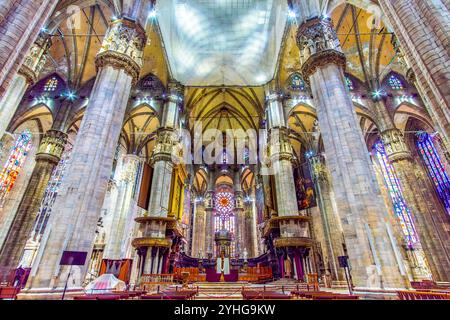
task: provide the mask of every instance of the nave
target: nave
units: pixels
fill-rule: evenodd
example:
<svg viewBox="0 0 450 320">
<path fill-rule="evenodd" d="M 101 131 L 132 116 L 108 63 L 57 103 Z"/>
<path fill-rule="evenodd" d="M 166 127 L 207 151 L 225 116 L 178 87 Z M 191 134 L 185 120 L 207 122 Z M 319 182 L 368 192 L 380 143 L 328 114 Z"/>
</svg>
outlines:
<svg viewBox="0 0 450 320">
<path fill-rule="evenodd" d="M 441 34 L 448 29 L 449 7 L 439 0 L 429 4 L 416 0 L 405 3 L 393 0 L 191 1 L 170 0 L 16 1 L 0 5 L 0 248 L 0 299 L 111 299 L 180 297 L 184 299 L 447 299 L 450 286 L 450 164 L 448 40 Z"/>
</svg>

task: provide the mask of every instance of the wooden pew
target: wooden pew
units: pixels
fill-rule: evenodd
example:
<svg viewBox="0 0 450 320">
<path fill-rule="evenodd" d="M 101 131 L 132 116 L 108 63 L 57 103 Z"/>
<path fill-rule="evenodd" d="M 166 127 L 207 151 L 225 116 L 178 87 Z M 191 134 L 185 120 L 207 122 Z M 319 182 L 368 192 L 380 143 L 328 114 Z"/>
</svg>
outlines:
<svg viewBox="0 0 450 320">
<path fill-rule="evenodd" d="M 187 290 L 185 291 L 169 291 L 148 295 L 142 295 L 141 298 L 143 300 L 193 300 L 198 293 L 197 291 Z"/>
<path fill-rule="evenodd" d="M 289 295 L 274 291 L 257 291 L 251 290 L 253 291 L 247 291 L 243 290 L 242 293 L 244 300 L 289 300 L 292 298 L 291 295 Z"/>
<path fill-rule="evenodd" d="M 20 288 L 16 287 L 6 286 L 4 287 L 0 287 L 0 300 L 7 299 L 16 299 L 17 295 L 20 291 Z"/>
<path fill-rule="evenodd" d="M 418 291 L 397 291 L 398 298 L 401 300 L 450 300 L 450 294 L 444 293 L 431 292 L 431 291 L 424 292 Z"/>
</svg>

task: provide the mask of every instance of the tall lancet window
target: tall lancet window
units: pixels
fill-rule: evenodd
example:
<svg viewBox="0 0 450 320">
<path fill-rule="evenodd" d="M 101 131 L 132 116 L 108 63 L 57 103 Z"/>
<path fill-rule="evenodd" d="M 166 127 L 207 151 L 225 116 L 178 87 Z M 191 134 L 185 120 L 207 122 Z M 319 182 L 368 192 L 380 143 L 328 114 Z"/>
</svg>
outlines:
<svg viewBox="0 0 450 320">
<path fill-rule="evenodd" d="M 13 187 L 28 155 L 32 145 L 32 135 L 29 130 L 25 130 L 18 137 L 0 174 L 0 206 L 3 206 L 6 199 L 6 197 Z"/>
<path fill-rule="evenodd" d="M 382 142 L 377 142 L 374 147 L 375 153 L 381 168 L 385 182 L 387 186 L 394 208 L 395 213 L 399 219 L 405 238 L 409 246 L 412 246 L 419 241 L 415 228 L 411 213 L 403 196 L 400 184 L 394 168 L 389 161 L 386 154 L 384 146 Z"/>
<path fill-rule="evenodd" d="M 422 132 L 417 134 L 416 144 L 420 154 L 427 168 L 428 173 L 432 180 L 439 197 L 441 200 L 447 212 L 450 216 L 450 180 L 445 167 L 435 146 L 433 136 L 425 132 Z"/>
<path fill-rule="evenodd" d="M 48 185 L 41 203 L 41 206 L 37 215 L 34 227 L 31 236 L 33 241 L 39 241 L 42 236 L 44 232 L 52 211 L 52 208 L 56 199 L 56 197 L 60 189 L 61 184 L 67 165 L 69 159 L 72 151 L 72 146 L 69 142 L 66 147 L 59 163 L 54 170 L 52 176 Z"/>
</svg>

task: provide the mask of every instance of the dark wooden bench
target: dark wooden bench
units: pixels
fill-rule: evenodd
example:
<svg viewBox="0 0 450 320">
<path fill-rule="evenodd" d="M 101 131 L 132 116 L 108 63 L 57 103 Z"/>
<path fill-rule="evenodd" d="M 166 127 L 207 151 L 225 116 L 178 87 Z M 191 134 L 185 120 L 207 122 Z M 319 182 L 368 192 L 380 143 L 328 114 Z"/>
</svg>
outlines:
<svg viewBox="0 0 450 320">
<path fill-rule="evenodd" d="M 425 292 L 417 291 L 397 291 L 398 298 L 401 300 L 450 300 L 450 294 L 444 293 L 433 292 L 429 291 Z"/>
</svg>

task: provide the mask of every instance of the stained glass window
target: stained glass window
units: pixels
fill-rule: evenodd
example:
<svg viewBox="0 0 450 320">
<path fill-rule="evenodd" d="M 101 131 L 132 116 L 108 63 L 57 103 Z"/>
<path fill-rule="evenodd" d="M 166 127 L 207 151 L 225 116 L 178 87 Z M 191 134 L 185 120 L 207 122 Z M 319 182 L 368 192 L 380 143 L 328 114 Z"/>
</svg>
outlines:
<svg viewBox="0 0 450 320">
<path fill-rule="evenodd" d="M 426 166 L 428 173 L 432 180 L 439 197 L 441 200 L 447 212 L 450 216 L 450 180 L 439 154 L 436 149 L 432 136 L 425 132 L 417 133 L 417 138 L 416 143 L 420 154 Z"/>
<path fill-rule="evenodd" d="M 44 91 L 47 92 L 53 92 L 57 89 L 58 83 L 58 79 L 56 77 L 52 77 L 52 78 L 48 80 L 44 87 Z"/>
<path fill-rule="evenodd" d="M 305 83 L 299 74 L 295 74 L 291 77 L 290 86 L 291 90 L 298 91 L 305 91 Z"/>
<path fill-rule="evenodd" d="M 232 193 L 228 191 L 221 191 L 216 193 L 215 198 L 215 209 L 216 213 L 215 218 L 215 231 L 226 230 L 230 231 L 231 233 L 235 232 L 234 205 L 234 197 Z"/>
<path fill-rule="evenodd" d="M 379 161 L 385 182 L 387 186 L 394 208 L 395 213 L 399 219 L 402 230 L 406 240 L 409 246 L 412 246 L 418 242 L 418 238 L 410 210 L 403 196 L 399 181 L 394 169 L 387 157 L 384 146 L 382 142 L 377 142 L 374 147 L 378 161 Z"/>
<path fill-rule="evenodd" d="M 0 206 L 4 206 L 3 205 L 6 199 L 7 194 L 10 192 L 14 185 L 32 146 L 32 135 L 29 130 L 26 130 L 20 134 L 16 141 L 14 146 L 10 152 L 9 156 L 0 174 Z"/>
<path fill-rule="evenodd" d="M 43 198 L 41 204 L 41 206 L 37 215 L 34 226 L 32 235 L 31 236 L 34 241 L 39 241 L 42 236 L 44 232 L 52 211 L 52 208 L 56 199 L 56 197 L 60 189 L 61 184 L 72 150 L 72 144 L 67 144 L 64 151 L 60 161 L 54 170 L 51 177 L 49 184 L 48 184 Z"/>
<path fill-rule="evenodd" d="M 354 89 L 354 85 L 353 82 L 349 77 L 345 77 L 347 88 L 351 91 L 355 90 Z"/>
<path fill-rule="evenodd" d="M 396 90 L 403 90 L 404 88 L 402 83 L 395 75 L 391 75 L 389 79 L 388 78 L 388 83 L 391 88 L 391 89 Z"/>
</svg>

